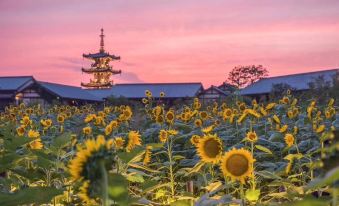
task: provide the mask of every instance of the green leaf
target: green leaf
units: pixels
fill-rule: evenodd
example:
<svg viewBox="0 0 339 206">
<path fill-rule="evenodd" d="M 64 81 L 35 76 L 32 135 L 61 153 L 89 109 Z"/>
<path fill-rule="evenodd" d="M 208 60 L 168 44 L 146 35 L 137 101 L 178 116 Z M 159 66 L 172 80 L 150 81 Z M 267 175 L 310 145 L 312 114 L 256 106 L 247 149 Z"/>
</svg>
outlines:
<svg viewBox="0 0 339 206">
<path fill-rule="evenodd" d="M 306 188 L 307 190 L 314 189 L 330 185 L 339 180 L 339 167 L 337 167 L 333 169 L 326 173 L 325 177 L 312 180 L 307 186 Z"/>
<path fill-rule="evenodd" d="M 128 181 L 133 182 L 143 183 L 145 181 L 142 175 L 136 174 L 128 174 L 126 177 Z"/>
<path fill-rule="evenodd" d="M 128 191 L 128 183 L 125 177 L 119 174 L 110 174 L 109 177 L 108 193 L 110 198 L 119 203 L 119 205 L 128 205 L 129 200 Z"/>
<path fill-rule="evenodd" d="M 176 201 L 171 203 L 170 206 L 191 206 L 191 200 L 178 200 Z"/>
<path fill-rule="evenodd" d="M 62 191 L 51 187 L 29 187 L 31 188 L 26 188 L 19 191 L 13 194 L 6 194 L 0 193 L 0 205 L 3 206 L 14 206 L 28 204 L 36 204 L 38 205 L 48 203 L 50 202 L 52 198 L 58 195 L 62 194 Z"/>
<path fill-rule="evenodd" d="M 60 149 L 68 145 L 69 143 L 70 145 L 71 139 L 71 133 L 64 133 L 54 139 L 54 141 L 53 146 Z"/>
<path fill-rule="evenodd" d="M 136 148 L 130 152 L 120 152 L 116 155 L 125 163 L 128 163 L 137 156 L 144 152 L 145 151 L 141 148 L 139 147 L 137 148 Z"/>
<path fill-rule="evenodd" d="M 203 165 L 204 166 L 205 165 L 204 162 L 199 162 L 186 174 L 188 175 L 194 173 L 199 172 Z"/>
<path fill-rule="evenodd" d="M 282 178 L 273 173 L 269 172 L 270 171 L 262 170 L 264 171 L 259 171 L 254 173 L 266 179 L 282 179 Z"/>
<path fill-rule="evenodd" d="M 255 145 L 255 147 L 259 150 L 269 154 L 273 155 L 272 151 L 269 149 L 263 146 L 259 145 Z"/>
</svg>

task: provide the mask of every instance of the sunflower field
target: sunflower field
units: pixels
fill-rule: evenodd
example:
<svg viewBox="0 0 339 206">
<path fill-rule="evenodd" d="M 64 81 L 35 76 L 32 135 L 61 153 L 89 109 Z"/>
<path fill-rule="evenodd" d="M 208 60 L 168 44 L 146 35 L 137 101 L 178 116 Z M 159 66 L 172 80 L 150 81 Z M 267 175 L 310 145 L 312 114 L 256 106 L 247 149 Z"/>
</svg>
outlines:
<svg viewBox="0 0 339 206">
<path fill-rule="evenodd" d="M 236 96 L 232 101 L 203 103 L 195 99 L 186 104 L 174 105 L 166 105 L 163 100 L 166 94 L 161 92 L 160 98 L 153 98 L 151 91 L 146 91 L 146 97 L 142 101 L 143 106 L 135 107 L 126 105 L 101 107 L 93 105 L 76 106 L 58 105 L 47 106 L 22 104 L 8 107 L 1 113 L 0 126 L 0 206 L 23 205 L 158 205 L 189 206 L 236 205 L 339 205 L 339 119 L 338 108 L 333 97 L 321 102 L 315 100 L 301 101 L 289 91 L 279 100 L 263 103 L 243 100 Z"/>
</svg>

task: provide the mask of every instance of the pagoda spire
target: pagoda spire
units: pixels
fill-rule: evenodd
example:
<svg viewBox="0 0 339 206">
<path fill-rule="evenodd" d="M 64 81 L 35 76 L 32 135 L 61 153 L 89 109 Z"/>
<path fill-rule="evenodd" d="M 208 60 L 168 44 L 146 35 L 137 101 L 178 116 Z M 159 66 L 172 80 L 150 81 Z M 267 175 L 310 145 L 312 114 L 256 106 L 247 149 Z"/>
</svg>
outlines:
<svg viewBox="0 0 339 206">
<path fill-rule="evenodd" d="M 104 53 L 105 52 L 104 47 L 104 36 L 105 36 L 103 32 L 105 31 L 103 30 L 105 29 L 101 28 L 101 31 L 100 40 L 101 38 L 100 43 L 100 53 Z"/>
</svg>

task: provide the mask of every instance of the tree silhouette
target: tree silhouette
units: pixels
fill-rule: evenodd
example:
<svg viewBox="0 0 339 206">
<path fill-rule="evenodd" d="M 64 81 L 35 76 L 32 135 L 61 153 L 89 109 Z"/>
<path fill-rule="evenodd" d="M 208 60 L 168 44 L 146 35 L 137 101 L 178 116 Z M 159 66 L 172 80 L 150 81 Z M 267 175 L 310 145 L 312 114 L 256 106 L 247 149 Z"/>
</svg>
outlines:
<svg viewBox="0 0 339 206">
<path fill-rule="evenodd" d="M 246 66 L 237 66 L 231 70 L 228 75 L 228 83 L 229 83 L 239 88 L 243 88 L 267 76 L 268 76 L 268 72 L 266 68 L 265 68 L 261 65 L 250 65 Z"/>
</svg>

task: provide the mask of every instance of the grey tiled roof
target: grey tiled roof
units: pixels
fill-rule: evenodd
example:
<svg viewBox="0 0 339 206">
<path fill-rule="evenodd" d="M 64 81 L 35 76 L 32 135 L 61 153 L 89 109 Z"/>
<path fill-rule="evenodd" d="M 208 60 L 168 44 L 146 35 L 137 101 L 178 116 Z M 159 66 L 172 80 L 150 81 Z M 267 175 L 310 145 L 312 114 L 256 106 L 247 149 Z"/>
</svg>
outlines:
<svg viewBox="0 0 339 206">
<path fill-rule="evenodd" d="M 120 97 L 121 96 L 128 98 L 136 98 L 140 99 L 145 97 L 145 91 L 150 90 L 155 98 L 159 97 L 161 91 L 165 93 L 165 98 L 172 98 L 191 97 L 195 97 L 201 90 L 203 88 L 201 83 L 148 83 L 146 84 L 115 84 L 111 89 L 91 90 L 87 90 L 92 94 L 98 97 L 102 98 L 106 98 L 110 96 Z"/>
<path fill-rule="evenodd" d="M 79 100 L 98 101 L 102 101 L 102 99 L 91 94 L 86 90 L 85 90 L 80 87 L 71 86 L 53 83 L 45 82 L 38 82 L 39 85 L 48 91 L 62 98 Z"/>
<path fill-rule="evenodd" d="M 13 90 L 17 91 L 29 84 L 33 83 L 34 81 L 33 77 L 31 76 L 12 76 L 8 77 L 0 77 L 0 90 Z"/>
<path fill-rule="evenodd" d="M 240 91 L 240 94 L 244 95 L 248 95 L 261 94 L 270 93 L 273 85 L 276 84 L 284 83 L 289 85 L 297 90 L 305 90 L 309 89 L 309 85 L 308 84 L 313 81 L 314 81 L 314 79 L 320 76 L 323 76 L 326 81 L 332 81 L 333 76 L 338 72 L 339 72 L 339 69 L 331 69 L 333 70 L 328 70 L 305 73 L 287 75 L 283 76 L 271 77 L 262 79 L 252 84 L 245 88 Z"/>
</svg>

